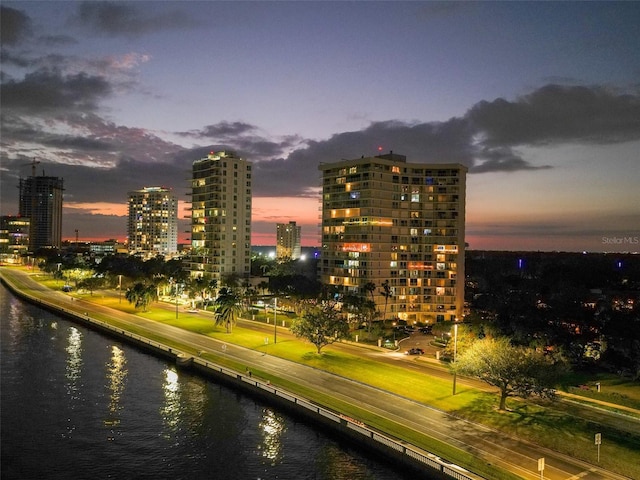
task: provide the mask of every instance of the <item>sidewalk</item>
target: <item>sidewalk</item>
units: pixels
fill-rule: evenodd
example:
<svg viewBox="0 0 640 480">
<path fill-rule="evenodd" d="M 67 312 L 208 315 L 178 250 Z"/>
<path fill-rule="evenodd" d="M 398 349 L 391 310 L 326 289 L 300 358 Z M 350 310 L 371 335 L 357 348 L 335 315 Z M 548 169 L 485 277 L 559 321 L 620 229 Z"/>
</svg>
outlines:
<svg viewBox="0 0 640 480">
<path fill-rule="evenodd" d="M 243 370 L 248 366 L 255 371 L 261 371 L 302 387 L 332 396 L 351 408 L 369 412 L 376 417 L 392 422 L 456 447 L 479 459 L 484 463 L 509 470 L 520 478 L 535 480 L 540 477 L 535 470 L 537 458 L 546 457 L 548 467 L 544 476 L 549 480 L 563 480 L 568 478 L 601 479 L 619 479 L 623 477 L 586 462 L 529 443 L 525 440 L 509 436 L 481 425 L 468 422 L 403 397 L 310 367 L 297 364 L 270 355 L 265 356 L 260 352 L 241 347 L 192 332 L 165 325 L 133 315 L 114 312 L 110 315 L 117 315 L 119 321 L 129 321 L 160 336 L 172 337 L 199 350 L 222 351 L 225 357 L 233 359 L 243 365 Z M 60 296 L 41 286 L 35 286 L 34 290 L 48 298 Z M 107 308 L 98 307 L 101 312 Z"/>
</svg>

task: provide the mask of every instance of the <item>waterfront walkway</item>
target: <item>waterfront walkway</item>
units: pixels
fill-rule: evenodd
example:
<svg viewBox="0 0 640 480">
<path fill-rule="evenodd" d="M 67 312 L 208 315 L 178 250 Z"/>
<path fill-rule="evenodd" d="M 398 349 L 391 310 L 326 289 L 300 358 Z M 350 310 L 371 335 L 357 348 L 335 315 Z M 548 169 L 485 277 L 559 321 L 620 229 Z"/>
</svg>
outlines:
<svg viewBox="0 0 640 480">
<path fill-rule="evenodd" d="M 544 478 L 554 480 L 579 479 L 593 480 L 600 479 L 620 479 L 627 478 L 604 470 L 596 466 L 505 435 L 492 429 L 465 421 L 411 400 L 376 388 L 319 370 L 198 334 L 91 303 L 84 300 L 72 300 L 64 293 L 50 290 L 30 279 L 29 275 L 16 269 L 0 268 L 1 277 L 18 289 L 81 315 L 85 313 L 117 324 L 119 328 L 134 327 L 139 331 L 147 331 L 151 338 L 164 338 L 189 346 L 192 350 L 226 357 L 253 370 L 265 372 L 272 376 L 322 393 L 348 405 L 353 405 L 370 413 L 454 446 L 490 464 L 510 472 L 519 478 L 535 480 L 541 478 L 537 468 L 538 458 L 545 458 Z"/>
</svg>

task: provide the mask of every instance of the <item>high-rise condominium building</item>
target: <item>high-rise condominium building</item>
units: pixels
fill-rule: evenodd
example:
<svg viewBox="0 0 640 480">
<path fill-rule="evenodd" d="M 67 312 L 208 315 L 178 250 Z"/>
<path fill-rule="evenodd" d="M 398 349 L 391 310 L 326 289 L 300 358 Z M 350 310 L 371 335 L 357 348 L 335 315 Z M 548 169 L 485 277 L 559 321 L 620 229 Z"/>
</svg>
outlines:
<svg viewBox="0 0 640 480">
<path fill-rule="evenodd" d="M 292 221 L 287 224 L 283 223 L 277 223 L 276 228 L 277 239 L 276 248 L 276 259 L 288 259 L 295 260 L 301 257 L 301 227 L 296 225 L 296 222 Z"/>
<path fill-rule="evenodd" d="M 191 243 L 192 249 L 189 266 L 191 276 L 207 275 L 222 284 L 226 276 L 233 275 L 244 277 L 250 275 L 251 243 L 251 206 L 252 192 L 251 163 L 231 152 L 210 152 L 207 157 L 194 161 L 191 184 Z"/>
<path fill-rule="evenodd" d="M 466 167 L 458 164 L 429 164 L 407 163 L 405 155 L 389 154 L 319 165 L 322 175 L 322 248 L 319 269 L 322 283 L 336 288 L 338 292 L 373 296 L 379 311 L 385 319 L 399 318 L 408 322 L 428 323 L 462 319 L 464 301 L 465 201 Z"/>
<path fill-rule="evenodd" d="M 28 251 L 29 243 L 29 237 L 30 223 L 29 218 L 16 216 L 2 216 L 0 219 L 0 260 L 12 262 L 16 261 L 24 254 Z"/>
<path fill-rule="evenodd" d="M 128 193 L 128 251 L 137 252 L 149 255 L 160 254 L 164 255 L 177 253 L 177 216 L 178 204 L 177 199 L 170 189 L 162 187 L 146 187 Z"/>
<path fill-rule="evenodd" d="M 34 251 L 41 248 L 54 248 L 58 249 L 61 247 L 62 225 L 63 179 L 58 177 L 44 176 L 34 176 L 20 179 L 19 190 L 19 215 L 30 219 L 29 238 L 29 251 Z"/>
</svg>

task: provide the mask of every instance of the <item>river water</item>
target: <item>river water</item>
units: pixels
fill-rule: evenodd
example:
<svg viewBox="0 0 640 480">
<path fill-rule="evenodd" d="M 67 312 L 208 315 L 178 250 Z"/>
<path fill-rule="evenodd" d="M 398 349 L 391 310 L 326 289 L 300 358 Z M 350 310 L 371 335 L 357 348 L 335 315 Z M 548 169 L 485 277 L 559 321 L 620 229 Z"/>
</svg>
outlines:
<svg viewBox="0 0 640 480">
<path fill-rule="evenodd" d="M 1 352 L 0 409 L 1 479 L 181 479 L 242 480 L 246 479 L 319 480 L 405 480 L 409 478 L 371 455 L 340 441 L 253 398 L 175 368 L 172 364 L 19 300 L 0 285 Z"/>
</svg>

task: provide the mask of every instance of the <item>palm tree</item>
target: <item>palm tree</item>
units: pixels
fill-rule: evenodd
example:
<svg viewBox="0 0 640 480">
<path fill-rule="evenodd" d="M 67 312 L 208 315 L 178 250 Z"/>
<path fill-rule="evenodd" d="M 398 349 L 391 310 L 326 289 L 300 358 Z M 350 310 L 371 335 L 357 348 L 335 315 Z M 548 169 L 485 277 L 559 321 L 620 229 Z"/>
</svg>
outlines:
<svg viewBox="0 0 640 480">
<path fill-rule="evenodd" d="M 236 318 L 240 315 L 242 308 L 238 294 L 233 289 L 226 287 L 220 289 L 219 294 L 214 303 L 215 307 L 215 325 L 225 325 L 227 333 L 231 333 L 232 325 L 236 322 Z"/>
<path fill-rule="evenodd" d="M 153 300 L 157 299 L 157 287 L 152 284 L 147 285 L 141 282 L 136 282 L 133 286 L 128 288 L 126 292 L 125 297 L 129 302 L 134 304 L 135 308 L 142 308 L 145 312 L 149 303 Z"/>
<path fill-rule="evenodd" d="M 387 307 L 389 299 L 393 296 L 389 281 L 385 280 L 381 285 L 380 293 L 385 299 L 385 303 L 383 319 L 383 324 L 386 319 Z"/>
<path fill-rule="evenodd" d="M 365 296 L 368 292 L 371 296 L 371 300 L 375 302 L 374 294 L 375 292 L 376 286 L 374 282 L 368 282 L 363 285 L 362 289 L 365 293 Z"/>
</svg>

